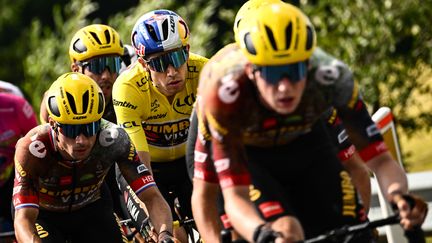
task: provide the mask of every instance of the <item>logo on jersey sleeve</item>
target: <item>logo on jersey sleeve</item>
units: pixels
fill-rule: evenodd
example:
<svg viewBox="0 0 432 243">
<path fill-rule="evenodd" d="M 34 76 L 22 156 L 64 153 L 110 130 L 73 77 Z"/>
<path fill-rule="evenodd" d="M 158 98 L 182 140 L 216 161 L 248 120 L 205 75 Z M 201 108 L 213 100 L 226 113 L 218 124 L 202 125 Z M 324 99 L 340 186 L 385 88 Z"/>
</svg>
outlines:
<svg viewBox="0 0 432 243">
<path fill-rule="evenodd" d="M 29 145 L 29 150 L 31 154 L 38 158 L 43 158 L 46 156 L 47 152 L 45 145 L 42 141 L 37 140 L 33 140 Z"/>
<path fill-rule="evenodd" d="M 113 100 L 113 105 L 115 106 L 124 107 L 130 109 L 135 110 L 137 109 L 137 105 L 135 105 L 131 103 L 130 102 L 125 100 L 126 101 L 121 101 L 114 99 Z"/>
<path fill-rule="evenodd" d="M 116 139 L 117 139 L 119 135 L 119 131 L 115 128 L 108 128 L 101 131 L 99 137 L 99 142 L 103 147 L 107 147 L 114 143 Z"/>
<path fill-rule="evenodd" d="M 239 84 L 233 79 L 233 75 L 228 75 L 224 77 L 223 77 L 221 81 L 221 85 L 218 90 L 218 96 L 221 101 L 227 104 L 230 104 L 236 101 L 240 94 L 239 88 Z"/>
</svg>

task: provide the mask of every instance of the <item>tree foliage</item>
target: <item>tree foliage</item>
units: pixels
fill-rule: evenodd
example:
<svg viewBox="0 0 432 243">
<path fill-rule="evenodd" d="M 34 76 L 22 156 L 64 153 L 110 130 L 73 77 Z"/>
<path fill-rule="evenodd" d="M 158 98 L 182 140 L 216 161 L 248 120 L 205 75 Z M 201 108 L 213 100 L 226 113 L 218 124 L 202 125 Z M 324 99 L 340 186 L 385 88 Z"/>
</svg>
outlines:
<svg viewBox="0 0 432 243">
<path fill-rule="evenodd" d="M 430 68 L 432 57 L 432 33 L 430 29 L 430 18 L 428 14 L 432 11 L 432 3 L 427 1 L 408 0 L 404 1 L 387 0 L 383 1 L 364 0 L 346 1 L 338 1 L 315 1 L 315 3 L 307 3 L 303 6 L 317 30 L 319 45 L 349 64 L 362 87 L 365 99 L 372 107 L 372 112 L 383 106 L 388 106 L 392 109 L 399 124 L 409 133 L 421 127 L 429 128 L 432 124 L 432 106 L 424 106 L 415 98 L 422 94 L 430 94 L 430 87 L 424 84 L 426 79 L 431 77 Z M 416 107 L 421 107 L 415 112 L 411 111 Z"/>
</svg>

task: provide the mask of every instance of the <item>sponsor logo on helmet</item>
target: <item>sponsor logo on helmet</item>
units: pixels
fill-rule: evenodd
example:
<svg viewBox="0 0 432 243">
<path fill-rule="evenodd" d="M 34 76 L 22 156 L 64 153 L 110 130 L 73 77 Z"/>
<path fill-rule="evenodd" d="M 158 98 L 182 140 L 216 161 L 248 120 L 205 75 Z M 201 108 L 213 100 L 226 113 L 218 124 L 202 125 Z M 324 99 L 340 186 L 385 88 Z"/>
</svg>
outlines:
<svg viewBox="0 0 432 243">
<path fill-rule="evenodd" d="M 88 117 L 86 116 L 75 116 L 71 119 L 76 120 L 80 120 L 85 119 Z"/>
<path fill-rule="evenodd" d="M 175 25 L 174 18 L 171 14 L 170 17 L 170 22 L 171 32 L 173 32 L 174 34 L 175 30 Z"/>
</svg>

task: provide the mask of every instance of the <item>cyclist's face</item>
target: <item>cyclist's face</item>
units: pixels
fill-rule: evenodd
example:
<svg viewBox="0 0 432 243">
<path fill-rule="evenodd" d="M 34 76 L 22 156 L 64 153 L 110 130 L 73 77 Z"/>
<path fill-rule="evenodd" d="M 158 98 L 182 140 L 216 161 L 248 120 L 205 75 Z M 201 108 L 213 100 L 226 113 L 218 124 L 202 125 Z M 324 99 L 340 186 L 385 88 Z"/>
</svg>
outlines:
<svg viewBox="0 0 432 243">
<path fill-rule="evenodd" d="M 96 141 L 97 134 L 92 136 L 87 137 L 83 134 L 78 135 L 76 138 L 71 138 L 64 136 L 59 130 L 58 135 L 58 144 L 60 148 L 60 152 L 65 159 L 76 160 L 82 160 L 88 158 L 93 147 Z M 62 130 L 59 126 L 57 129 Z"/>
<path fill-rule="evenodd" d="M 149 72 L 154 85 L 156 86 L 161 93 L 168 97 L 172 97 L 176 94 L 184 89 L 187 69 L 187 61 L 181 65 L 177 69 L 171 64 L 168 65 L 165 71 L 161 72 L 154 71 L 142 58 L 139 58 L 140 62 L 144 65 Z M 148 58 L 156 58 L 166 53 L 161 53 Z"/>
<path fill-rule="evenodd" d="M 267 81 L 260 75 L 260 71 L 254 71 L 252 67 L 249 67 L 246 69 L 249 77 L 256 82 L 257 88 L 260 94 L 260 98 L 264 104 L 273 110 L 281 114 L 289 114 L 295 111 L 298 106 L 300 102 L 305 88 L 306 82 L 306 77 L 293 83 L 288 77 L 283 77 L 276 84 L 272 84 Z"/>
<path fill-rule="evenodd" d="M 112 94 L 112 88 L 114 83 L 118 76 L 118 73 L 110 71 L 108 68 L 105 68 L 100 74 L 92 72 L 89 68 L 85 66 L 81 66 L 74 63 L 73 65 L 72 63 L 72 71 L 78 72 L 82 73 L 96 81 L 100 88 L 101 88 L 104 95 L 105 99 L 107 102 L 111 100 Z M 93 59 L 88 59 L 91 60 Z"/>
<path fill-rule="evenodd" d="M 91 71 L 84 67 L 84 74 L 96 81 L 96 82 L 102 90 L 102 91 L 107 102 L 111 100 L 112 94 L 112 88 L 115 81 L 119 74 L 115 73 L 111 73 L 108 69 L 106 69 L 100 74 L 96 74 L 91 72 Z"/>
</svg>

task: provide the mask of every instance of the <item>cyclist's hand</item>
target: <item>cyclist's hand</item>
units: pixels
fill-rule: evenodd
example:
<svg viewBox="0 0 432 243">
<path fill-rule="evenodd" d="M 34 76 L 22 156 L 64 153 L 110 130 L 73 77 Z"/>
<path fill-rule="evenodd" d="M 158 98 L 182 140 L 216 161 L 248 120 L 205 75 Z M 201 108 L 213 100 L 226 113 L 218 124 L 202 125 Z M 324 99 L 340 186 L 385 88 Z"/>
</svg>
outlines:
<svg viewBox="0 0 432 243">
<path fill-rule="evenodd" d="M 417 226 L 420 226 L 424 221 L 426 217 L 428 210 L 428 206 L 426 202 L 421 198 L 415 195 L 411 194 L 395 194 L 392 200 L 392 204 L 395 209 L 399 211 L 400 219 L 401 217 L 400 223 L 405 230 L 409 230 Z"/>
<path fill-rule="evenodd" d="M 277 232 L 271 229 L 271 228 L 268 224 L 264 224 L 257 227 L 254 232 L 253 237 L 254 242 L 259 243 L 272 243 L 276 241 L 276 239 L 281 238 L 284 236 L 279 232 Z"/>
<path fill-rule="evenodd" d="M 158 243 L 180 243 L 180 241 L 175 238 L 170 232 L 166 231 L 163 231 L 159 233 L 158 239 Z"/>
</svg>

